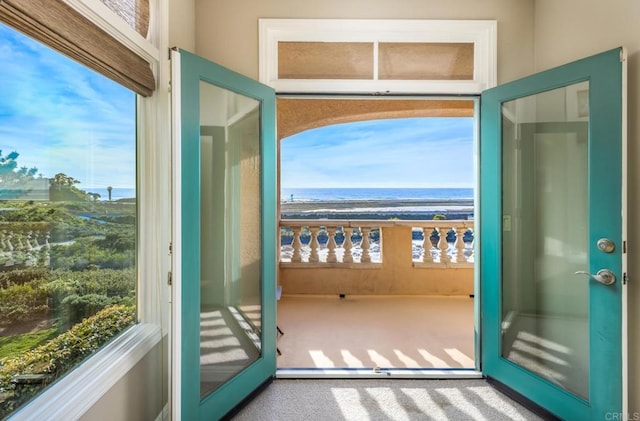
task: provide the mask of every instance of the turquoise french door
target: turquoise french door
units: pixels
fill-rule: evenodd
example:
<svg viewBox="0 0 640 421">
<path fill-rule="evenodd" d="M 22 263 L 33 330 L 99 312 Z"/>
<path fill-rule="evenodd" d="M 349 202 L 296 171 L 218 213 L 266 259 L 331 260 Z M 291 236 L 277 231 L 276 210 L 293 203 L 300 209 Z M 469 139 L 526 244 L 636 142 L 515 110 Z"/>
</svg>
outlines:
<svg viewBox="0 0 640 421">
<path fill-rule="evenodd" d="M 481 100 L 481 282 L 482 370 L 485 375 L 509 387 L 563 420 L 604 420 L 622 416 L 626 406 L 624 330 L 626 317 L 626 262 L 625 210 L 624 50 L 616 49 L 484 91 Z"/>
<path fill-rule="evenodd" d="M 174 119 L 174 220 L 178 226 L 174 230 L 174 262 L 177 274 L 174 284 L 174 380 L 173 399 L 176 418 L 184 420 L 217 420 L 224 416 L 253 391 L 275 375 L 276 365 L 275 293 L 276 289 L 276 183 L 275 93 L 268 87 L 183 50 L 172 51 L 172 87 Z"/>
</svg>

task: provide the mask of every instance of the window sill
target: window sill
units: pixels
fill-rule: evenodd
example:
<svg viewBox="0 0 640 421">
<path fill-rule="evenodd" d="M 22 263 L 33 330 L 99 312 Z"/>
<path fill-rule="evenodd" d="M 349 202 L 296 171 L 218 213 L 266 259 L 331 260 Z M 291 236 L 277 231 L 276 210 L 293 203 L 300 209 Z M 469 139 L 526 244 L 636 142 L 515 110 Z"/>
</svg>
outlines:
<svg viewBox="0 0 640 421">
<path fill-rule="evenodd" d="M 153 348 L 162 339 L 160 326 L 151 324 L 138 324 L 130 328 L 104 347 L 82 364 L 45 390 L 32 401 L 8 419 L 12 420 L 31 419 L 66 420 L 79 418 L 105 394 Z"/>
</svg>

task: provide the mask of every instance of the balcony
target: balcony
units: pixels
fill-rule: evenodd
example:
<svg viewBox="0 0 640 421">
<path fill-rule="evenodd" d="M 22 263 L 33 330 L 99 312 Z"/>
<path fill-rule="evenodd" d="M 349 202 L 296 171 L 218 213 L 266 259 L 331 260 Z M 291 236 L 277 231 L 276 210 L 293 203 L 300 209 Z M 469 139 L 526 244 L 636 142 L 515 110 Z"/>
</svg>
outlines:
<svg viewBox="0 0 640 421">
<path fill-rule="evenodd" d="M 279 281 L 283 294 L 278 306 L 278 323 L 285 333 L 277 341 L 282 354 L 278 360 L 278 368 L 356 368 L 379 367 L 404 369 L 425 368 L 474 368 L 474 318 L 473 314 L 474 274 L 474 222 L 470 220 L 289 220 L 281 220 L 281 248 L 279 268 Z"/>
</svg>

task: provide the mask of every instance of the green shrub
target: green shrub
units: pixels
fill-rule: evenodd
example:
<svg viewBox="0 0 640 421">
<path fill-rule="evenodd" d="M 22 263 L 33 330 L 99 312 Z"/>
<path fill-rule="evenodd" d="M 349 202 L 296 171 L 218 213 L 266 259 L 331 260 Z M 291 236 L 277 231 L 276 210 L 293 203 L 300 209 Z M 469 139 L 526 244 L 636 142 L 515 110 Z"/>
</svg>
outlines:
<svg viewBox="0 0 640 421">
<path fill-rule="evenodd" d="M 46 285 L 54 301 L 54 305 L 61 302 L 66 296 L 74 294 L 82 295 L 94 293 L 105 295 L 109 297 L 120 296 L 120 297 L 133 295 L 135 291 L 136 281 L 136 271 L 130 268 L 121 270 L 109 269 L 102 269 L 83 271 L 64 271 L 60 270 L 52 272 L 51 281 Z"/>
<path fill-rule="evenodd" d="M 107 308 L 90 317 L 43 345 L 12 358 L 0 359 L 0 418 L 4 418 L 38 393 L 45 387 L 93 353 L 119 333 L 135 322 L 135 307 L 121 305 Z M 40 383 L 19 383 L 15 381 L 17 375 L 41 375 L 46 375 L 45 380 Z"/>
<path fill-rule="evenodd" d="M 65 316 L 64 321 L 66 325 L 73 325 L 94 314 L 106 307 L 114 303 L 112 299 L 104 295 L 96 294 L 92 294 L 80 295 L 74 294 L 66 297 L 61 303 Z"/>
<path fill-rule="evenodd" d="M 0 326 L 5 326 L 30 320 L 34 320 L 41 317 L 43 312 L 49 310 L 47 290 L 36 282 L 20 285 L 14 285 L 8 288 L 0 289 Z"/>
<path fill-rule="evenodd" d="M 66 326 L 76 323 L 107 306 L 116 304 L 131 303 L 135 300 L 135 288 L 136 284 L 135 271 L 131 269 L 123 270 L 101 269 L 78 272 L 72 271 L 55 271 L 52 275 L 53 279 L 46 286 L 50 299 L 50 303 L 55 316 L 60 319 L 62 324 Z"/>
<path fill-rule="evenodd" d="M 97 240 L 94 238 L 78 238 L 73 244 L 61 246 L 53 246 L 51 250 L 51 266 L 56 269 L 65 270 L 81 271 L 94 268 L 108 268 L 121 269 L 130 268 L 135 265 L 135 257 L 134 248 L 123 250 L 117 250 L 113 248 L 103 248 L 106 247 L 125 247 L 128 241 L 125 237 L 109 236 L 109 240 Z"/>
<path fill-rule="evenodd" d="M 45 287 L 47 290 L 51 301 L 51 305 L 54 309 L 60 306 L 63 300 L 68 296 L 76 294 L 81 291 L 82 287 L 81 282 L 71 277 L 62 276 L 47 283 Z"/>
<path fill-rule="evenodd" d="M 7 284 L 0 289 L 0 327 L 31 320 L 42 318 L 43 312 L 52 311 L 55 318 L 61 318 L 64 325 L 74 324 L 110 305 L 131 302 L 135 299 L 136 275 L 134 269 L 99 269 L 79 272 L 58 270 L 51 272 L 40 269 L 25 269 L 25 270 L 0 273 L 0 282 Z"/>
<path fill-rule="evenodd" d="M 28 283 L 35 280 L 47 280 L 49 277 L 49 269 L 42 267 L 37 267 L 33 268 L 29 268 L 18 270 L 13 270 L 4 272 L 0 272 L 0 288 L 7 288 L 13 285 L 20 285 Z"/>
</svg>

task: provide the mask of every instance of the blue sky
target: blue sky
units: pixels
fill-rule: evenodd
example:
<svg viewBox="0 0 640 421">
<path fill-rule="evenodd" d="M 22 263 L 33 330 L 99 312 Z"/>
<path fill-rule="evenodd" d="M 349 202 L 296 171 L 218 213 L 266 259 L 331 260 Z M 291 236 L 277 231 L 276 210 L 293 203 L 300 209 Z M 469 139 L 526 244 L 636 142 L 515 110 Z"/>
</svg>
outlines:
<svg viewBox="0 0 640 421">
<path fill-rule="evenodd" d="M 302 132 L 282 140 L 281 149 L 281 183 L 283 188 L 336 187 L 384 187 L 389 188 L 412 187 L 473 187 L 473 147 L 474 125 L 473 118 L 436 118 L 432 117 L 365 121 L 323 127 Z"/>
<path fill-rule="evenodd" d="M 0 24 L 0 62 L 2 66 L 0 73 L 0 148 L 4 156 L 13 151 L 20 153 L 18 166 L 35 167 L 46 177 L 62 172 L 81 181 L 78 187 L 84 190 L 109 186 L 127 188 L 135 187 L 135 123 L 132 118 L 135 114 L 135 94 L 112 81 Z"/>
<path fill-rule="evenodd" d="M 135 96 L 132 92 L 65 57 L 0 24 L 0 142 L 3 155 L 17 150 L 19 166 L 34 167 L 47 178 L 60 171 L 81 181 L 80 188 L 87 190 L 107 187 L 131 188 L 135 186 L 135 124 L 132 118 L 135 114 Z M 306 131 L 283 140 L 281 152 L 281 181 L 284 188 L 309 187 L 473 187 L 473 118 L 413 118 L 397 120 L 381 120 L 342 124 Z"/>
</svg>

